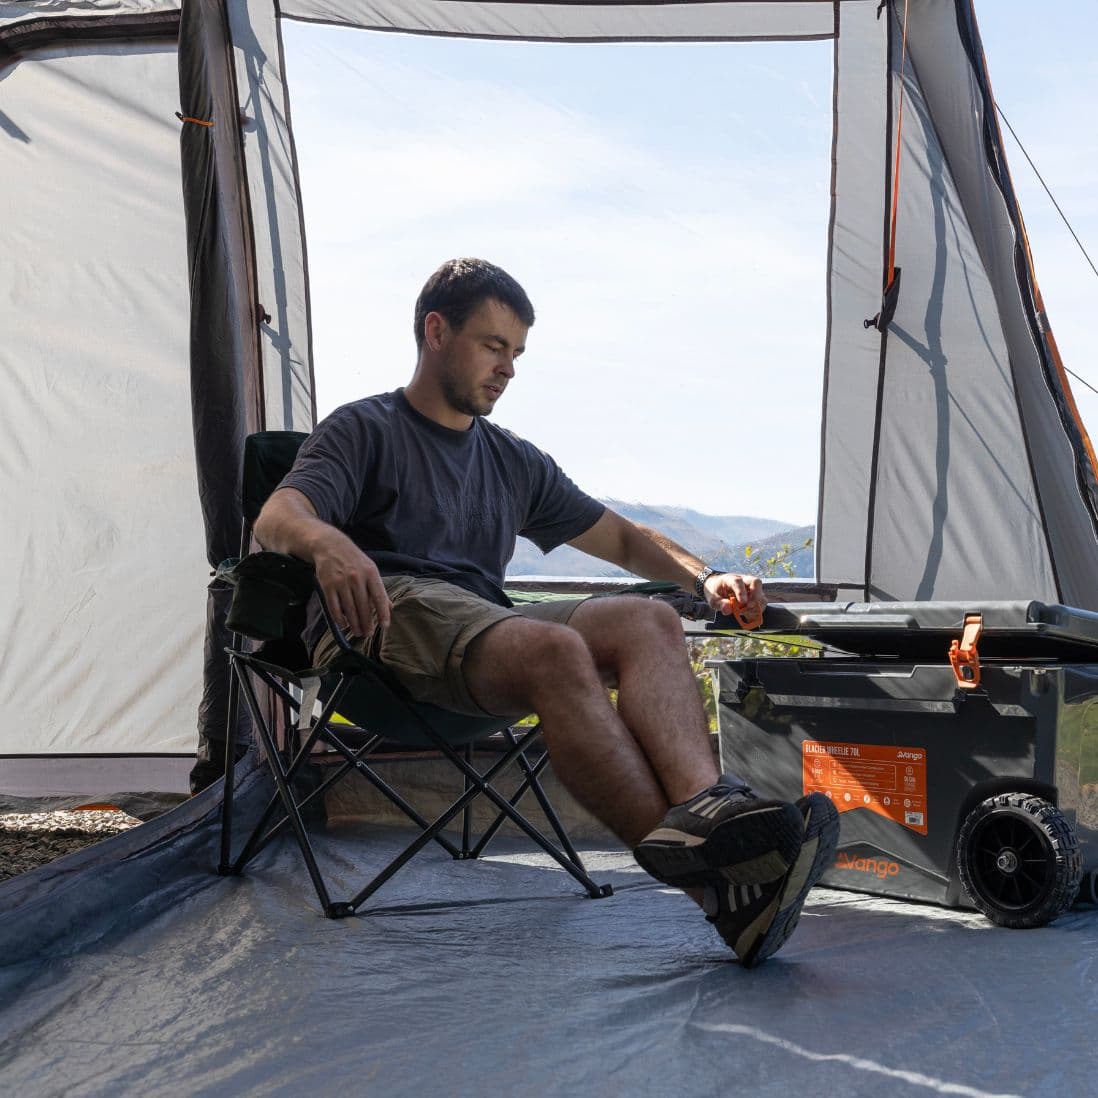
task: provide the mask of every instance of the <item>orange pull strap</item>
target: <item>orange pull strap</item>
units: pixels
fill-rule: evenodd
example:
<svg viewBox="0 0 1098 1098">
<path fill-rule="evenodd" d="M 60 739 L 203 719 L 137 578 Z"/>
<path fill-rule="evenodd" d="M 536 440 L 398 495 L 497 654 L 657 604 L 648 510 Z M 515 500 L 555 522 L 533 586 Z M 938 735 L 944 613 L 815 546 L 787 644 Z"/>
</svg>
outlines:
<svg viewBox="0 0 1098 1098">
<path fill-rule="evenodd" d="M 202 127 L 209 128 L 213 127 L 216 123 L 212 120 L 205 120 L 194 117 L 184 115 L 178 111 L 174 114 L 181 122 L 194 124 Z"/>
<path fill-rule="evenodd" d="M 980 665 L 977 647 L 982 631 L 982 614 L 970 614 L 965 616 L 962 636 L 960 640 L 954 639 L 951 644 L 949 658 L 959 687 L 966 689 L 976 689 L 980 683 Z"/>
<path fill-rule="evenodd" d="M 889 252 L 887 264 L 888 270 L 885 288 L 886 295 L 895 281 L 896 273 L 895 267 L 899 193 L 900 193 L 900 174 L 903 113 L 905 93 L 906 57 L 906 50 L 908 19 L 908 0 L 905 0 L 903 20 L 901 52 L 900 89 L 896 133 L 896 142 L 893 178 L 893 191 L 891 204 Z"/>
<path fill-rule="evenodd" d="M 902 29 L 899 97 L 896 126 L 896 138 L 893 171 L 888 252 L 887 257 L 885 283 L 883 291 L 881 308 L 877 315 L 864 321 L 865 329 L 875 327 L 883 333 L 892 321 L 898 303 L 900 268 L 896 266 L 896 251 L 902 143 L 902 128 L 904 112 L 908 16 L 908 0 L 904 0 L 903 23 Z M 878 10 L 878 19 L 887 2 L 882 0 Z"/>
</svg>

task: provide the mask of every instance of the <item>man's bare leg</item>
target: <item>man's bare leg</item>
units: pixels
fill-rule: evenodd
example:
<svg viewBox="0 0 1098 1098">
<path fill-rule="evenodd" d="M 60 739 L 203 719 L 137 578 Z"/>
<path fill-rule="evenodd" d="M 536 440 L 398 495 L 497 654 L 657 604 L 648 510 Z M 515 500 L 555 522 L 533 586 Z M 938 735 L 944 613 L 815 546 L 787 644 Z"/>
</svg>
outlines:
<svg viewBox="0 0 1098 1098">
<path fill-rule="evenodd" d="M 759 800 L 725 788 L 705 793 L 717 778 L 699 695 L 688 662 L 678 619 L 657 604 L 606 599 L 589 602 L 576 611 L 569 626 L 511 618 L 488 629 L 470 645 L 463 662 L 467 685 L 484 709 L 496 712 L 536 711 L 541 717 L 556 774 L 571 793 L 642 857 L 638 846 L 645 837 L 660 847 L 664 830 L 676 831 L 675 815 L 703 813 L 722 831 L 721 847 L 751 854 L 706 870 L 704 878 L 677 880 L 648 868 L 657 878 L 683 886 L 746 966 L 758 964 L 779 949 L 794 929 L 807 893 L 833 857 L 838 831 L 834 808 L 828 803 L 797 806 Z M 605 678 L 618 681 L 620 714 L 614 710 L 605 692 Z M 672 804 L 702 794 L 668 815 Z M 746 833 L 742 845 L 734 836 L 737 825 Z M 702 801 L 721 809 L 714 818 Z M 759 845 L 760 833 L 774 831 Z"/>
<path fill-rule="evenodd" d="M 588 600 L 575 610 L 568 624 L 585 642 L 600 677 L 618 686 L 618 714 L 631 739 L 647 761 L 672 807 L 633 847 L 638 861 L 656 878 L 689 889 L 705 886 L 716 872 L 743 885 L 770 881 L 786 872 L 800 847 L 805 825 L 797 808 L 792 803 L 756 798 L 741 782 L 720 782 L 710 743 L 700 692 L 690 664 L 679 617 L 667 604 L 629 596 Z"/>
<path fill-rule="evenodd" d="M 490 713 L 537 712 L 557 777 L 573 796 L 632 849 L 662 819 L 669 806 L 665 785 L 611 703 L 585 639 L 574 629 L 558 624 L 510 618 L 489 628 L 471 643 L 462 662 L 467 685 L 477 702 Z M 708 779 L 702 775 L 698 788 Z"/>
<path fill-rule="evenodd" d="M 682 802 L 715 783 L 719 776 L 709 739 L 707 722 L 699 688 L 691 666 L 679 616 L 669 605 L 641 598 L 625 597 L 589 599 L 574 612 L 568 624 L 584 637 L 600 673 L 618 687 L 618 714 L 647 757 L 671 804 Z"/>
</svg>

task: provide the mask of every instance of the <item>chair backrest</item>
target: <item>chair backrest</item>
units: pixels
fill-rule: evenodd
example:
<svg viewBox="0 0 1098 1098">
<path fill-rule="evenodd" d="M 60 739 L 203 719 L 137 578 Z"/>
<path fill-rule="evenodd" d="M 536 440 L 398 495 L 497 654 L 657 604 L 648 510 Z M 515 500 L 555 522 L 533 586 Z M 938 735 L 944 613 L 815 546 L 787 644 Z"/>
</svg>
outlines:
<svg viewBox="0 0 1098 1098">
<path fill-rule="evenodd" d="M 291 468 L 302 445 L 308 437 L 306 433 L 294 431 L 267 431 L 252 434 L 245 439 L 242 481 L 242 508 L 245 525 L 250 530 L 265 502 Z"/>
</svg>

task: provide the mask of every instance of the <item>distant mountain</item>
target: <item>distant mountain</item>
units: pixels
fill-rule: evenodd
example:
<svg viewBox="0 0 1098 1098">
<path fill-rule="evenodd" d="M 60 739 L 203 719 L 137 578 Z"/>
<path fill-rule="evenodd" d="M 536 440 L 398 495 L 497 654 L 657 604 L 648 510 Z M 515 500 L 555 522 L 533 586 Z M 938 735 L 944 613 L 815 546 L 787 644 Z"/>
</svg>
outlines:
<svg viewBox="0 0 1098 1098">
<path fill-rule="evenodd" d="M 757 571 L 764 561 L 789 543 L 793 550 L 789 558 L 795 577 L 812 577 L 814 568 L 814 549 L 802 548 L 806 539 L 815 537 L 814 526 L 796 527 L 779 520 L 747 516 L 711 516 L 687 508 L 632 503 L 605 498 L 603 502 L 629 519 L 660 531 L 720 570 Z M 520 537 L 514 556 L 507 569 L 508 576 L 561 576 L 591 578 L 625 576 L 625 571 L 585 555 L 569 546 L 562 546 L 546 556 L 530 542 Z M 743 553 L 748 544 L 754 551 L 749 561 Z"/>
</svg>

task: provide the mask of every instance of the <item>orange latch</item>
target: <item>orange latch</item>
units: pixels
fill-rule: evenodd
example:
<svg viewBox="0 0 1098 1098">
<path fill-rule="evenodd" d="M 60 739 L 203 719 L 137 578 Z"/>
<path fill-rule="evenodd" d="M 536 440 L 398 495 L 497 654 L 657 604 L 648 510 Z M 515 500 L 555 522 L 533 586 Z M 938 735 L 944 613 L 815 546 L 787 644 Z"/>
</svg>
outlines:
<svg viewBox="0 0 1098 1098">
<path fill-rule="evenodd" d="M 964 620 L 964 627 L 961 640 L 954 639 L 951 644 L 949 658 L 959 687 L 966 689 L 976 689 L 980 683 L 980 666 L 977 647 L 982 631 L 982 614 L 967 614 Z"/>
<path fill-rule="evenodd" d="M 749 608 L 745 607 L 737 601 L 733 601 L 733 615 L 742 629 L 750 631 L 758 627 L 763 622 L 763 611 L 757 607 Z"/>
</svg>

